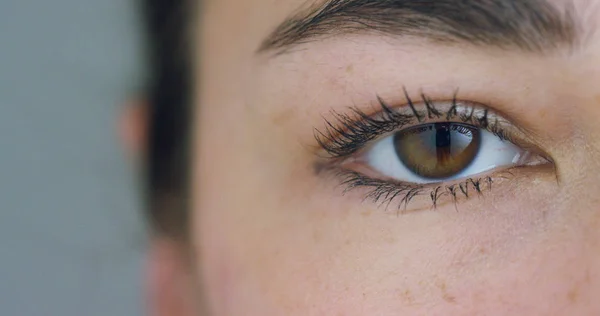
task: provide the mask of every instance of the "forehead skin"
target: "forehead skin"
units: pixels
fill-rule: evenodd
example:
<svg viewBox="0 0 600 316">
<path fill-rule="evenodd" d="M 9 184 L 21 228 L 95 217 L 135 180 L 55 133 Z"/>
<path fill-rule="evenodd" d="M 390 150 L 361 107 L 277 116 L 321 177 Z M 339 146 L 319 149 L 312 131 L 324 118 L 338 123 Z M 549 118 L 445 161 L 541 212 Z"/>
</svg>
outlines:
<svg viewBox="0 0 600 316">
<path fill-rule="evenodd" d="M 559 8 L 573 7 L 580 18 L 584 41 L 575 49 L 542 57 L 522 53 L 460 47 L 442 47 L 419 42 L 395 41 L 374 36 L 333 38 L 308 44 L 289 54 L 271 58 L 255 54 L 263 39 L 283 20 L 306 3 L 293 0 L 219 0 L 206 2 L 199 27 L 197 109 L 195 121 L 193 242 L 197 251 L 198 273 L 213 315 L 598 315 L 600 309 L 600 207 L 600 51 L 600 39 L 594 22 L 600 19 L 599 1 L 552 1 Z M 497 190 L 464 204 L 400 216 L 385 212 L 355 196 L 341 196 L 334 180 L 313 175 L 312 129 L 323 124 L 321 116 L 330 110 L 370 102 L 376 92 L 396 99 L 401 86 L 441 95 L 461 87 L 461 98 L 502 105 L 505 112 L 517 113 L 520 121 L 540 137 L 542 146 L 556 162 L 556 174 L 533 173 L 517 184 L 499 184 Z"/>
</svg>

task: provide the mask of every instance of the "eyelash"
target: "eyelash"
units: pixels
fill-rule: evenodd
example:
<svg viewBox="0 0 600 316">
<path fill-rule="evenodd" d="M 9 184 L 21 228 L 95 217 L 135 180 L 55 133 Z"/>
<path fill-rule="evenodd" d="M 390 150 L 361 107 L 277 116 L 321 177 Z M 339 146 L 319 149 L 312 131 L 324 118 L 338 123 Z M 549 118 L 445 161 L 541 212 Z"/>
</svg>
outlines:
<svg viewBox="0 0 600 316">
<path fill-rule="evenodd" d="M 487 130 L 503 140 L 512 141 L 512 137 L 501 126 L 497 118 L 491 125 L 488 118 L 489 110 L 485 109 L 480 117 L 475 116 L 475 107 L 470 108 L 469 114 L 462 115 L 457 113 L 458 104 L 456 91 L 453 97 L 450 108 L 445 114 L 439 111 L 431 99 L 421 92 L 421 98 L 427 109 L 427 113 L 421 113 L 416 108 L 405 88 L 404 93 L 408 105 L 411 110 L 410 114 L 404 114 L 393 110 L 381 97 L 376 97 L 381 108 L 381 118 L 374 118 L 355 107 L 350 109 L 354 116 L 332 111 L 332 115 L 335 121 L 325 119 L 326 127 L 325 132 L 315 129 L 314 135 L 317 142 L 334 160 L 350 156 L 363 148 L 367 144 L 381 135 L 399 130 L 417 120 L 417 123 L 424 123 L 426 119 L 444 118 L 449 121 L 457 118 L 464 123 L 470 123 L 477 127 Z"/>
<path fill-rule="evenodd" d="M 392 202 L 399 199 L 398 210 L 406 207 L 414 197 L 423 195 L 426 190 L 431 190 L 429 194 L 434 209 L 442 196 L 450 196 L 455 203 L 461 195 L 468 199 L 473 193 L 480 194 L 485 187 L 491 190 L 494 180 L 492 176 L 477 178 L 470 178 L 451 185 L 442 185 L 438 184 L 430 185 L 401 183 L 397 181 L 372 178 L 355 171 L 340 167 L 340 163 L 363 149 L 370 143 L 383 135 L 395 132 L 415 122 L 420 124 L 432 119 L 458 120 L 486 130 L 500 138 L 514 143 L 512 135 L 503 128 L 501 123 L 496 117 L 491 123 L 489 117 L 490 111 L 481 105 L 475 105 L 469 106 L 467 111 L 462 113 L 458 112 L 459 105 L 456 91 L 450 103 L 450 109 L 444 113 L 439 110 L 431 99 L 422 92 L 420 96 L 426 111 L 417 110 L 407 91 L 403 89 L 407 105 L 410 110 L 407 114 L 393 110 L 381 97 L 377 97 L 378 102 L 381 109 L 378 117 L 373 117 L 356 108 L 351 108 L 351 115 L 332 111 L 333 120 L 325 119 L 326 127 L 324 131 L 315 129 L 314 137 L 319 145 L 327 154 L 327 163 L 317 165 L 317 171 L 325 170 L 330 171 L 341 179 L 341 185 L 345 187 L 344 194 L 359 188 L 368 188 L 364 200 L 370 200 L 379 205 L 385 205 L 386 210 Z M 508 175 L 513 175 L 509 170 L 504 170 L 502 175 L 494 175 L 494 177 L 504 178 Z"/>
</svg>

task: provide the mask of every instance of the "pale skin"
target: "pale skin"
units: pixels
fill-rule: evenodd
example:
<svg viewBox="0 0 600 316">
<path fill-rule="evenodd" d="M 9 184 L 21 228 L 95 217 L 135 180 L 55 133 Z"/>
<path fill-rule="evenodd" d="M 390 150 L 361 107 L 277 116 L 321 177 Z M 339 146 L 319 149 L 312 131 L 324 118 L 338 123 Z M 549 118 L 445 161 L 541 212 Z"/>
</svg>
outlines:
<svg viewBox="0 0 600 316">
<path fill-rule="evenodd" d="M 149 275 L 150 311 L 155 315 L 439 315 L 600 315 L 600 172 L 600 30 L 594 21 L 600 21 L 600 1 L 552 0 L 555 7 L 574 6 L 585 40 L 574 49 L 559 50 L 545 55 L 464 45 L 440 45 L 416 38 L 408 39 L 372 34 L 340 35 L 312 41 L 281 55 L 256 53 L 259 46 L 277 25 L 306 4 L 303 0 L 207 0 L 198 27 L 198 56 L 193 179 L 192 235 L 187 248 L 157 236 L 151 253 Z M 436 208 L 415 206 L 410 212 L 391 211 L 365 199 L 358 190 L 343 196 L 339 179 L 314 173 L 317 143 L 312 132 L 324 126 L 324 119 L 332 109 L 343 111 L 354 105 L 370 111 L 377 94 L 402 107 L 404 86 L 413 95 L 425 90 L 431 98 L 446 100 L 459 88 L 459 99 L 487 104 L 504 113 L 514 113 L 519 125 L 533 134 L 539 147 L 552 158 L 555 168 L 530 168 L 514 172 L 514 177 L 500 181 L 479 196 L 440 203 Z M 192 254 L 191 266 L 181 260 L 183 253 Z M 413 202 L 425 206 L 428 195 Z"/>
</svg>

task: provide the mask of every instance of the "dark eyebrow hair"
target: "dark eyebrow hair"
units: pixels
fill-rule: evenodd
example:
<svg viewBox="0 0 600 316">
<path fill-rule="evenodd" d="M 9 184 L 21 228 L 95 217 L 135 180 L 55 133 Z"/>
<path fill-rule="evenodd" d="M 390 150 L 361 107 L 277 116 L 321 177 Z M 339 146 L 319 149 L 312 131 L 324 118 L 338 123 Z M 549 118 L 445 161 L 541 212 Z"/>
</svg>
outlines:
<svg viewBox="0 0 600 316">
<path fill-rule="evenodd" d="M 319 38 L 345 34 L 368 33 L 377 33 L 389 35 L 417 37 L 448 44 L 463 43 L 482 46 L 491 46 L 506 49 L 518 49 L 529 52 L 542 52 L 566 46 L 573 46 L 577 39 L 577 29 L 573 11 L 568 8 L 562 13 L 546 0 L 330 0 L 319 6 L 301 11 L 287 19 L 274 30 L 261 44 L 258 52 L 273 51 L 283 52 L 292 47 Z"/>
</svg>

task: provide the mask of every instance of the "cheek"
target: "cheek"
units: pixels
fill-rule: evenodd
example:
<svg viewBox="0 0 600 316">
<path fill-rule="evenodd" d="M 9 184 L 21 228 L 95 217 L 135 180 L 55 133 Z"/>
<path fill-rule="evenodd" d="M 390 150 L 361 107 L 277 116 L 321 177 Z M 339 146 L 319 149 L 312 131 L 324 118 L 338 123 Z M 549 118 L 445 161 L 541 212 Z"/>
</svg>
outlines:
<svg viewBox="0 0 600 316">
<path fill-rule="evenodd" d="M 549 239 L 525 251 L 521 252 L 519 258 L 511 258 L 491 269 L 476 271 L 462 280 L 456 281 L 451 291 L 456 294 L 456 300 L 447 306 L 447 311 L 453 311 L 453 315 L 473 314 L 500 315 L 512 314 L 527 315 L 550 315 L 557 314 L 586 315 L 597 315 L 600 311 L 595 297 L 600 289 L 598 270 L 599 259 L 598 255 L 589 253 L 590 249 L 584 245 L 586 241 L 581 238 L 572 239 L 562 235 L 560 239 Z M 439 308 L 439 315 L 445 309 Z M 573 247 L 574 244 L 583 245 Z"/>
<path fill-rule="evenodd" d="M 592 306 L 592 293 L 598 293 L 595 270 L 600 264 L 591 241 L 599 240 L 595 229 L 583 227 L 575 223 L 592 223 L 581 218 L 570 220 L 573 210 L 572 192 L 557 198 L 553 181 L 541 181 L 532 188 L 518 188 L 519 192 L 493 193 L 463 204 L 456 210 L 451 206 L 417 214 L 397 216 L 353 198 L 341 196 L 327 184 L 308 175 L 309 168 L 301 163 L 306 157 L 294 153 L 292 146 L 274 136 L 268 139 L 244 124 L 231 122 L 234 138 L 224 143 L 221 138 L 205 136 L 200 143 L 204 149 L 200 157 L 194 230 L 202 281 L 215 315 L 377 315 L 551 314 L 557 310 L 571 310 Z M 206 122 L 207 131 L 218 131 L 223 122 L 216 123 Z M 581 214 L 592 214 L 589 210 L 574 210 Z M 580 314 L 594 314 L 588 309 Z"/>
<path fill-rule="evenodd" d="M 589 241 L 599 240 L 592 229 L 560 229 L 572 225 L 551 199 L 522 199 L 513 203 L 502 201 L 503 197 L 484 199 L 481 205 L 499 205 L 476 213 L 478 203 L 459 211 L 443 209 L 420 216 L 389 216 L 379 209 L 364 213 L 364 207 L 347 208 L 317 194 L 311 199 L 280 199 L 277 190 L 272 188 L 268 196 L 232 190 L 237 199 L 221 199 L 213 194 L 202 203 L 212 209 L 203 213 L 197 231 L 201 232 L 201 259 L 205 284 L 217 315 L 304 315 L 308 314 L 333 315 L 363 315 L 368 314 L 427 315 L 502 314 L 512 311 L 522 314 L 550 314 L 557 310 L 572 310 L 592 306 L 592 293 L 598 293 L 595 269 L 600 263 Z M 330 210 L 321 206 L 330 204 Z"/>
</svg>

